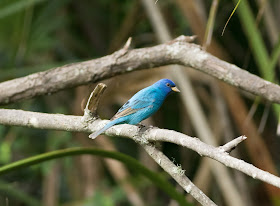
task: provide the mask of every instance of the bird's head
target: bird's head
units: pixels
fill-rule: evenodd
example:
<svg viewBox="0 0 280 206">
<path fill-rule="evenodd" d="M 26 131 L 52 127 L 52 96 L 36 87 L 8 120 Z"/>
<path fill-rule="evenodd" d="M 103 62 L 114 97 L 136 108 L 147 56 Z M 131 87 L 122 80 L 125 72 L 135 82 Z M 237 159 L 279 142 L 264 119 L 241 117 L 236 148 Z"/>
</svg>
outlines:
<svg viewBox="0 0 280 206">
<path fill-rule="evenodd" d="M 154 84 L 157 87 L 163 92 L 167 95 L 173 92 L 180 92 L 180 91 L 176 86 L 174 82 L 168 79 L 162 79 L 160 80 Z"/>
</svg>

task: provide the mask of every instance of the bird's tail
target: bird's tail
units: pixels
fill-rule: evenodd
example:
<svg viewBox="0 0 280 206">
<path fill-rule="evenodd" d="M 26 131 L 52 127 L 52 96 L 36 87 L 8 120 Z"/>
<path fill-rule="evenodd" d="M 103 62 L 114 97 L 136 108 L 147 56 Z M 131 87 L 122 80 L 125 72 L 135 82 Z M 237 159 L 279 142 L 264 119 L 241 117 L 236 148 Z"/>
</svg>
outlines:
<svg viewBox="0 0 280 206">
<path fill-rule="evenodd" d="M 94 139 L 99 135 L 111 127 L 118 123 L 117 121 L 111 121 L 107 124 L 101 129 L 89 135 L 89 138 Z"/>
</svg>

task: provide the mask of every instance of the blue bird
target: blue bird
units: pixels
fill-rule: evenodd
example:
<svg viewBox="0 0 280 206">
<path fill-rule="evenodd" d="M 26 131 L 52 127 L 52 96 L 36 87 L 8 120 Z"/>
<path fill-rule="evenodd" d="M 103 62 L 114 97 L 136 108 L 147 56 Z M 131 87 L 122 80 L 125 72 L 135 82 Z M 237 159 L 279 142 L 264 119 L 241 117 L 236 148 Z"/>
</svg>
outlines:
<svg viewBox="0 0 280 206">
<path fill-rule="evenodd" d="M 101 129 L 90 135 L 89 134 L 89 138 L 94 139 L 99 135 L 111 127 L 118 124 L 128 124 L 135 125 L 139 123 L 143 120 L 146 119 L 155 113 L 161 106 L 168 95 L 174 92 L 180 92 L 176 86 L 174 82 L 168 79 L 161 79 L 152 85 L 143 89 L 138 92 L 121 107 L 116 114 L 112 117 L 110 122 Z"/>
</svg>

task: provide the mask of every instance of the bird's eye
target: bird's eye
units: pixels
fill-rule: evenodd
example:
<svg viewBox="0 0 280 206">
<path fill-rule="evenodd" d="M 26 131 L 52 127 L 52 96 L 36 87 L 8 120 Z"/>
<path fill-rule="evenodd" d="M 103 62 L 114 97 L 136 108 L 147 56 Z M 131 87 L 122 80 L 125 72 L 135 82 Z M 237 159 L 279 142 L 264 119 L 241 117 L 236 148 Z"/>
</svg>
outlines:
<svg viewBox="0 0 280 206">
<path fill-rule="evenodd" d="M 166 83 L 166 86 L 170 87 L 171 85 L 168 83 Z"/>
</svg>

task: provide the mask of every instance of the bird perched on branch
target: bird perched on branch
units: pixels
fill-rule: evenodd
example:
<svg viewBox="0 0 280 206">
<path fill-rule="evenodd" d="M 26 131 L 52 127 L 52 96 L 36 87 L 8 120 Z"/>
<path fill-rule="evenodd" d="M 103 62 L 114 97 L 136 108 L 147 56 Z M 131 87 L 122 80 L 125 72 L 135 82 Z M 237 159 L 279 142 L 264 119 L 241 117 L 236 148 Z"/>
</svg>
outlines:
<svg viewBox="0 0 280 206">
<path fill-rule="evenodd" d="M 89 138 L 94 139 L 99 135 L 111 127 L 118 124 L 129 124 L 134 125 L 139 123 L 143 120 L 146 119 L 155 113 L 161 106 L 168 95 L 174 92 L 180 92 L 176 86 L 174 82 L 168 79 L 161 79 L 152 85 L 143 89 L 138 92 L 121 107 L 116 114 L 112 117 L 110 122 L 101 129 L 90 135 L 89 134 Z"/>
</svg>

